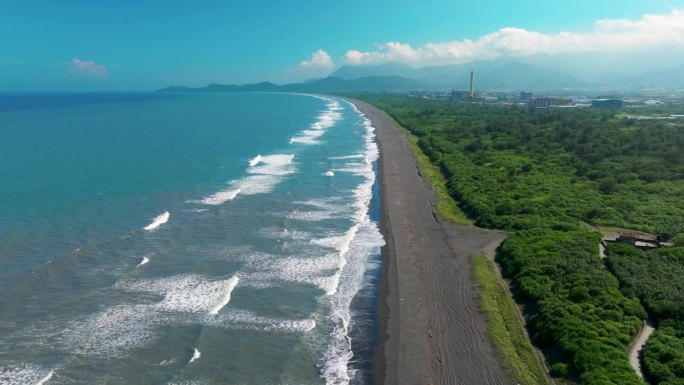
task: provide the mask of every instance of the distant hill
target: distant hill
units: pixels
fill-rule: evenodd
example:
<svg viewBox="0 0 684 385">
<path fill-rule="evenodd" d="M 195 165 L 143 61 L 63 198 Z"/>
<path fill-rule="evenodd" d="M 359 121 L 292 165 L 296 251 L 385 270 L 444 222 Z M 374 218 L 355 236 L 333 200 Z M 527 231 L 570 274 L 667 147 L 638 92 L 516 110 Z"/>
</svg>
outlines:
<svg viewBox="0 0 684 385">
<path fill-rule="evenodd" d="M 157 90 L 160 92 L 251 92 L 273 92 L 280 91 L 281 86 L 268 82 L 263 82 L 259 83 L 242 85 L 224 85 L 213 83 L 205 87 L 200 87 L 196 88 L 180 86 L 172 86 Z"/>
<path fill-rule="evenodd" d="M 684 87 L 684 63 L 676 67 L 668 69 L 656 71 L 652 71 L 620 80 L 619 83 L 629 86 L 650 87 L 671 87 L 673 86 Z"/>
<path fill-rule="evenodd" d="M 526 62 L 515 61 L 516 58 L 504 58 L 495 60 L 481 61 L 475 61 L 462 64 L 416 68 L 397 63 L 386 63 L 377 65 L 343 66 L 330 75 L 350 80 L 372 75 L 377 76 L 398 76 L 418 82 L 426 88 L 439 89 L 466 89 L 469 85 L 470 71 L 474 69 L 476 76 L 476 89 L 529 89 L 533 90 L 548 89 L 556 89 L 572 87 L 586 87 L 588 84 L 565 72 Z M 553 58 L 541 55 L 533 57 L 522 57 L 526 60 L 553 65 Z"/>
<path fill-rule="evenodd" d="M 480 87 L 491 89 L 527 89 L 531 90 L 572 88 L 585 87 L 588 85 L 572 76 L 562 72 L 525 63 L 515 62 L 497 68 L 481 76 Z"/>
<path fill-rule="evenodd" d="M 352 92 L 373 91 L 373 92 L 394 91 L 409 91 L 424 88 L 423 85 L 416 81 L 397 76 L 367 76 L 357 79 L 350 80 L 337 77 L 329 77 L 317 80 L 313 80 L 303 83 L 295 83 L 282 85 L 278 85 L 268 82 L 240 85 L 229 85 L 211 84 L 206 87 L 193 88 L 178 86 L 172 86 L 159 90 L 159 92 L 302 92 L 325 93 Z"/>
<path fill-rule="evenodd" d="M 371 65 L 346 65 L 339 68 L 329 75 L 329 77 L 335 77 L 349 80 L 353 80 L 370 76 L 396 76 L 411 79 L 417 79 L 416 73 L 417 69 L 401 63 L 388 62 L 386 63 Z"/>
</svg>

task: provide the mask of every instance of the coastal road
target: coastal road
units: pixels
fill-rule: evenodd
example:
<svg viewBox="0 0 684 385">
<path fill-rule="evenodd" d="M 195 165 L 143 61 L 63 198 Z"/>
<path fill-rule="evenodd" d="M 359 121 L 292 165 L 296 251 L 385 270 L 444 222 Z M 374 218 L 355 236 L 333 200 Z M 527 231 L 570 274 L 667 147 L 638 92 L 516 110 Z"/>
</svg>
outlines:
<svg viewBox="0 0 684 385">
<path fill-rule="evenodd" d="M 468 227 L 459 227 L 438 221 L 433 212 L 433 193 L 428 182 L 422 178 L 407 145 L 405 135 L 396 128 L 390 118 L 382 111 L 366 103 L 354 100 L 354 104 L 374 123 L 380 150 L 379 170 L 382 208 L 381 225 L 387 244 L 384 254 L 385 260 L 386 327 L 387 331 L 384 352 L 384 376 L 380 375 L 380 382 L 386 384 L 487 385 L 514 384 L 505 370 L 488 337 L 486 320 L 481 313 L 468 256 L 472 254 L 489 252 L 505 238 L 504 234 Z"/>
</svg>

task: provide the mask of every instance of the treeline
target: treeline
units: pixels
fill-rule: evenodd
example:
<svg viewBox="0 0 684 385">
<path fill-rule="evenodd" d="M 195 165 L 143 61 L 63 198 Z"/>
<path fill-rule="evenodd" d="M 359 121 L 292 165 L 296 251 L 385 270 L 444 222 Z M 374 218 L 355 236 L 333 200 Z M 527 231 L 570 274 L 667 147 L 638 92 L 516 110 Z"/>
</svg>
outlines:
<svg viewBox="0 0 684 385">
<path fill-rule="evenodd" d="M 628 364 L 627 348 L 646 314 L 636 297 L 623 294 L 617 279 L 605 269 L 598 255 L 599 234 L 589 232 L 586 222 L 652 231 L 661 230 L 673 235 L 681 231 L 684 214 L 684 157 L 684 128 L 651 121 L 637 124 L 622 119 L 610 111 L 590 109 L 505 109 L 480 105 L 394 96 L 363 95 L 363 99 L 386 111 L 401 125 L 419 137 L 419 145 L 446 177 L 450 193 L 479 226 L 509 230 L 513 234 L 503 243 L 497 258 L 531 313 L 529 324 L 535 342 L 547 352 L 553 374 L 557 376 L 579 376 L 582 384 L 642 384 Z"/>
<path fill-rule="evenodd" d="M 658 323 L 658 328 L 650 338 L 643 351 L 643 363 L 646 374 L 652 384 L 665 385 L 684 385 L 684 248 L 680 247 L 643 251 L 629 245 L 617 244 L 608 247 L 608 265 L 622 283 L 624 294 L 638 297 L 651 315 Z"/>
</svg>

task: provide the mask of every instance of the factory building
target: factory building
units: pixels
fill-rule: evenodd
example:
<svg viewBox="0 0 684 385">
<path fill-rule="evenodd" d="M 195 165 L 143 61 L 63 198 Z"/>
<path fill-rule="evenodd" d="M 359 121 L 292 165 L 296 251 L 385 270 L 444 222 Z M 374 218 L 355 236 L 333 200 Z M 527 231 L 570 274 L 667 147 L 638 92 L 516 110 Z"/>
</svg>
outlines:
<svg viewBox="0 0 684 385">
<path fill-rule="evenodd" d="M 547 108 L 557 106 L 563 106 L 571 104 L 571 100 L 566 98 L 530 98 L 528 104 L 529 108 Z"/>
<path fill-rule="evenodd" d="M 625 104 L 623 100 L 619 99 L 594 99 L 596 100 L 592 100 L 592 107 L 597 108 L 622 108 Z"/>
</svg>

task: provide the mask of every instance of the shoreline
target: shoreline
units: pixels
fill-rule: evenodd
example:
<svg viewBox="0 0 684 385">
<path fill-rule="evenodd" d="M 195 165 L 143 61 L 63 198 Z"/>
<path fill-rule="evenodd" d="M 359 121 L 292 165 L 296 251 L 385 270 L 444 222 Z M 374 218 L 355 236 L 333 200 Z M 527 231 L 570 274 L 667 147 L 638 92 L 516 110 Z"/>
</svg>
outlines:
<svg viewBox="0 0 684 385">
<path fill-rule="evenodd" d="M 406 136 L 397 129 L 386 113 L 364 102 L 347 98 L 374 124 L 380 155 L 378 166 L 378 176 L 380 183 L 380 229 L 387 243 L 382 249 L 382 281 L 379 293 L 378 309 L 379 343 L 375 350 L 373 362 L 375 384 L 470 384 L 514 384 L 495 351 L 487 333 L 487 323 L 480 310 L 468 255 L 490 252 L 506 237 L 503 233 L 439 222 L 434 213 L 434 196 L 429 183 L 421 176 L 414 159 L 406 144 Z"/>
</svg>

